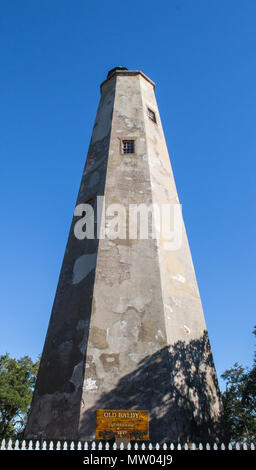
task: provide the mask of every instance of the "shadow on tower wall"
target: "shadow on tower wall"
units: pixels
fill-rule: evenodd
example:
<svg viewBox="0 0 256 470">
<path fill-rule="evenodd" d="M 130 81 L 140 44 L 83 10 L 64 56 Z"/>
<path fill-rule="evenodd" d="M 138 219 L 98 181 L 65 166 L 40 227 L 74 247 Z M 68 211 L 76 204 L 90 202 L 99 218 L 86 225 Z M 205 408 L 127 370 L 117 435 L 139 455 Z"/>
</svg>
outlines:
<svg viewBox="0 0 256 470">
<path fill-rule="evenodd" d="M 136 370 L 121 378 L 117 386 L 109 392 L 102 395 L 92 408 L 88 409 L 81 418 L 80 424 L 79 439 L 95 439 L 96 419 L 96 409 L 135 410 L 148 410 L 150 417 L 150 440 L 154 442 L 170 441 L 175 442 L 222 442 L 226 440 L 222 412 L 222 407 L 218 384 L 207 333 L 205 332 L 201 338 L 187 342 L 179 341 L 171 347 L 165 347 L 150 356 L 145 357 L 138 365 Z"/>
</svg>

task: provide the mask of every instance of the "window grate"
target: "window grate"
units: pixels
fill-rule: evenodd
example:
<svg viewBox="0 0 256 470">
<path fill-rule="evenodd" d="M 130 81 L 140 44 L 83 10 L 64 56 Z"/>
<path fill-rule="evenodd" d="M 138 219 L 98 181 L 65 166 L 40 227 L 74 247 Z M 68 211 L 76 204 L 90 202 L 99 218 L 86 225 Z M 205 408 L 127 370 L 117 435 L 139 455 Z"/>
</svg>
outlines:
<svg viewBox="0 0 256 470">
<path fill-rule="evenodd" d="M 148 116 L 152 121 L 156 123 L 156 119 L 155 112 L 148 108 L 147 112 Z"/>
<path fill-rule="evenodd" d="M 131 154 L 135 153 L 135 141 L 133 140 L 123 140 L 122 143 L 122 152 L 125 154 Z"/>
</svg>

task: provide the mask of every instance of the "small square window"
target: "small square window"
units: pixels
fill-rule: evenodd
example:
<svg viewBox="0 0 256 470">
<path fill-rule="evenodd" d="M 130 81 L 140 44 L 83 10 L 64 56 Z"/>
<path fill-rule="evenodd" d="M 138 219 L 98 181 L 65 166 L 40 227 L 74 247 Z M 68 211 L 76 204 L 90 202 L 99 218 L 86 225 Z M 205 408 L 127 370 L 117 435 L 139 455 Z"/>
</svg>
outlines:
<svg viewBox="0 0 256 470">
<path fill-rule="evenodd" d="M 156 119 L 155 112 L 153 111 L 149 108 L 148 107 L 147 112 L 148 116 L 152 121 L 156 123 Z"/>
<path fill-rule="evenodd" d="M 131 154 L 135 153 L 135 141 L 133 140 L 122 140 L 122 153 L 125 154 Z"/>
</svg>

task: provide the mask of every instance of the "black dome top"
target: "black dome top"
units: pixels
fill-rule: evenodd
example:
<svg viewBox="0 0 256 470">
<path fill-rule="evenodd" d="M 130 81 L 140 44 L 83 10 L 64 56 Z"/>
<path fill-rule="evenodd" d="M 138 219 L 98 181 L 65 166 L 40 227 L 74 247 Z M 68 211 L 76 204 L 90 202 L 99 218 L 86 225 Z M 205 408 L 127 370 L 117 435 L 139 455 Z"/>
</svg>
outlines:
<svg viewBox="0 0 256 470">
<path fill-rule="evenodd" d="M 118 66 L 112 69 L 108 72 L 107 78 L 109 78 L 110 75 L 117 70 L 128 70 L 128 68 L 122 66 Z"/>
</svg>

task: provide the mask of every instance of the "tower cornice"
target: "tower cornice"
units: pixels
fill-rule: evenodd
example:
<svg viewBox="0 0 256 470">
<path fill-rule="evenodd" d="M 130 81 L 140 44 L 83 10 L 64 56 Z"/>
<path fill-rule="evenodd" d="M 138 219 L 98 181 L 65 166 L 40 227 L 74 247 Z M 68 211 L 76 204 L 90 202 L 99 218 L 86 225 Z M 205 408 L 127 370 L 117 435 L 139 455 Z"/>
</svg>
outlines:
<svg viewBox="0 0 256 470">
<path fill-rule="evenodd" d="M 103 81 L 100 86 L 101 91 L 102 91 L 102 87 L 108 82 L 115 76 L 131 76 L 140 75 L 152 85 L 154 90 L 155 90 L 155 83 L 141 71 L 139 70 L 130 70 L 118 68 L 115 68 L 109 72 L 107 77 L 106 80 Z"/>
</svg>

